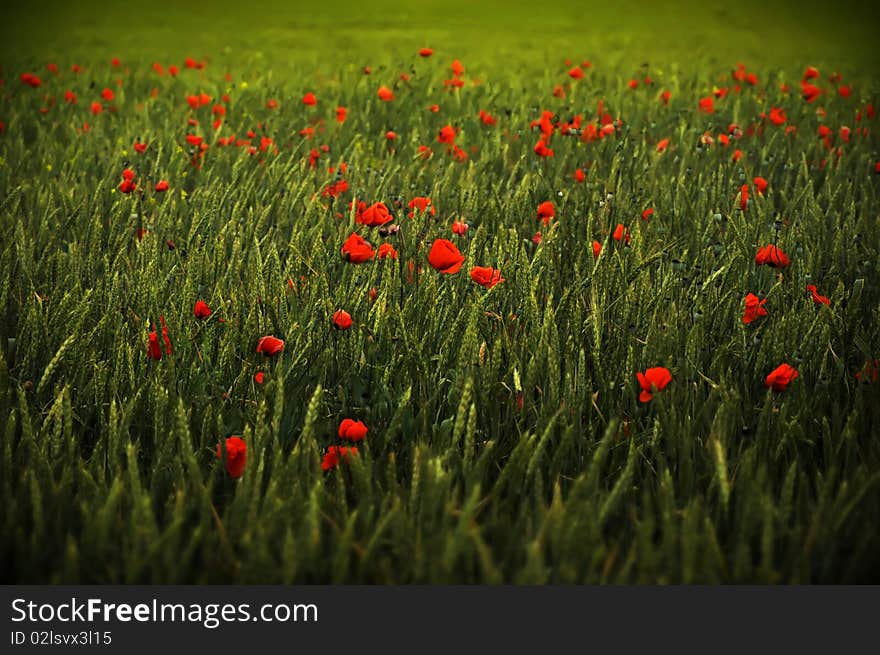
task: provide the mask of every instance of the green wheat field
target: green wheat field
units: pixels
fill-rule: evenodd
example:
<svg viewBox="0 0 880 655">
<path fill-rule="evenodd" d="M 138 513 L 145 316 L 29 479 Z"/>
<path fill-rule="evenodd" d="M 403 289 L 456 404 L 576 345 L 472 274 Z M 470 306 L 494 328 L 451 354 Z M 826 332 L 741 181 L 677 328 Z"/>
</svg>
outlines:
<svg viewBox="0 0 880 655">
<path fill-rule="evenodd" d="M 720 10 L 705 3 L 587 2 L 549 8 L 521 2 L 230 3 L 99 3 L 16 3 L 5 9 L 0 38 L 0 573 L 6 583 L 506 583 L 511 584 L 880 583 L 880 137 L 880 82 L 871 3 L 734 3 Z"/>
</svg>

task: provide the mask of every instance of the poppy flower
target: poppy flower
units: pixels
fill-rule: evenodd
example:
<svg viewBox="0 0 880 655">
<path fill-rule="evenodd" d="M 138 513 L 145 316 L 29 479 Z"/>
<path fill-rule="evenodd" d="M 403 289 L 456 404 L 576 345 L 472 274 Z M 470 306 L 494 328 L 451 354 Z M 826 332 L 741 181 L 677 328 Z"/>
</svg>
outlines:
<svg viewBox="0 0 880 655">
<path fill-rule="evenodd" d="M 638 81 L 635 79 L 631 79 L 628 83 L 629 88 L 632 89 L 636 89 L 638 86 Z"/>
<path fill-rule="evenodd" d="M 812 66 L 808 66 L 805 71 L 803 78 L 805 80 L 818 78 L 820 74 L 818 70 Z"/>
<path fill-rule="evenodd" d="M 387 141 L 391 141 L 396 140 L 398 135 L 393 131 L 388 131 L 386 132 L 385 137 Z"/>
<path fill-rule="evenodd" d="M 350 328 L 352 324 L 352 320 L 350 314 L 344 310 L 340 309 L 333 313 L 332 320 L 333 326 L 337 329 L 342 330 L 346 330 Z"/>
<path fill-rule="evenodd" d="M 780 126 L 784 124 L 787 120 L 787 116 L 784 110 L 780 108 L 773 107 L 770 111 L 768 117 L 771 122 L 775 125 Z"/>
<path fill-rule="evenodd" d="M 653 215 L 655 210 L 652 208 L 647 208 L 642 212 L 641 217 L 643 221 L 648 221 Z"/>
<path fill-rule="evenodd" d="M 755 177 L 753 180 L 756 190 L 759 195 L 763 195 L 769 185 L 766 179 L 762 177 Z"/>
<path fill-rule="evenodd" d="M 419 56 L 426 58 L 432 56 L 434 51 L 430 48 L 421 48 L 418 52 Z"/>
<path fill-rule="evenodd" d="M 456 133 L 453 127 L 449 125 L 447 125 L 440 129 L 437 137 L 437 141 L 441 143 L 450 144 L 454 143 L 456 138 Z"/>
<path fill-rule="evenodd" d="M 186 142 L 190 145 L 195 147 L 201 145 L 203 140 L 201 136 L 191 134 L 187 134 L 185 138 Z"/>
<path fill-rule="evenodd" d="M 436 214 L 436 209 L 432 204 L 432 200 L 427 197 L 416 197 L 409 202 L 407 206 L 411 210 L 408 215 L 410 218 L 414 218 L 416 210 L 422 213 L 430 212 L 432 216 Z"/>
<path fill-rule="evenodd" d="M 148 338 L 147 354 L 150 359 L 158 361 L 162 359 L 162 353 L 157 332 L 154 328 Z"/>
<path fill-rule="evenodd" d="M 665 138 L 658 141 L 656 148 L 657 152 L 660 153 L 664 152 L 670 144 L 670 138 Z"/>
<path fill-rule="evenodd" d="M 707 96 L 699 100 L 698 106 L 700 111 L 706 113 L 710 114 L 714 112 L 714 98 L 711 96 Z"/>
<path fill-rule="evenodd" d="M 378 89 L 377 94 L 380 100 L 387 102 L 394 100 L 394 94 L 390 89 L 385 86 L 382 86 Z"/>
<path fill-rule="evenodd" d="M 133 145 L 133 149 L 139 154 L 143 154 L 146 150 L 148 146 L 148 143 L 143 143 L 136 141 Z"/>
<path fill-rule="evenodd" d="M 765 387 L 771 388 L 778 392 L 785 391 L 788 385 L 799 376 L 798 371 L 786 363 L 782 363 L 767 376 L 765 380 Z"/>
<path fill-rule="evenodd" d="M 342 246 L 341 251 L 345 259 L 350 262 L 357 264 L 366 262 L 374 256 L 374 251 L 371 245 L 358 234 L 352 233 Z"/>
<path fill-rule="evenodd" d="M 584 78 L 584 74 L 583 70 L 579 66 L 575 66 L 568 71 L 568 75 L 573 79 L 579 80 Z"/>
<path fill-rule="evenodd" d="M 115 95 L 112 89 L 108 88 L 104 88 L 101 94 L 102 97 L 105 101 L 109 102 L 114 101 Z"/>
<path fill-rule="evenodd" d="M 597 240 L 593 240 L 592 245 L 592 251 L 594 259 L 598 259 L 601 253 L 602 248 L 602 244 Z"/>
<path fill-rule="evenodd" d="M 341 106 L 337 107 L 335 116 L 337 123 L 342 123 L 346 120 L 347 114 L 347 109 Z"/>
<path fill-rule="evenodd" d="M 494 126 L 497 122 L 496 118 L 484 110 L 480 110 L 479 114 L 479 118 L 482 124 L 489 126 Z"/>
<path fill-rule="evenodd" d="M 554 152 L 547 144 L 544 139 L 539 139 L 535 146 L 533 150 L 538 156 L 545 157 L 554 157 Z"/>
<path fill-rule="evenodd" d="M 342 439 L 349 441 L 360 441 L 364 439 L 369 431 L 367 427 L 362 421 L 355 421 L 349 418 L 347 418 L 342 420 L 338 428 L 338 436 Z"/>
<path fill-rule="evenodd" d="M 820 295 L 817 291 L 817 286 L 810 284 L 806 286 L 806 291 L 811 294 L 811 298 L 815 304 L 821 304 L 830 305 L 830 298 Z"/>
<path fill-rule="evenodd" d="M 469 228 L 469 224 L 459 221 L 454 221 L 451 228 L 453 233 L 459 236 L 464 236 Z"/>
<path fill-rule="evenodd" d="M 212 314 L 212 310 L 210 308 L 203 300 L 199 300 L 195 302 L 193 313 L 196 318 L 202 320 L 206 319 Z"/>
<path fill-rule="evenodd" d="M 548 225 L 551 218 L 555 217 L 555 207 L 551 201 L 544 201 L 537 206 L 537 218 L 541 219 L 546 227 Z"/>
<path fill-rule="evenodd" d="M 378 253 L 378 258 L 381 259 L 389 258 L 393 260 L 397 259 L 398 255 L 397 251 L 390 243 L 384 243 L 379 246 Z"/>
<path fill-rule="evenodd" d="M 459 271 L 465 259 L 456 246 L 451 242 L 445 239 L 438 239 L 433 242 L 428 258 L 429 264 L 434 268 L 444 274 L 453 274 Z"/>
<path fill-rule="evenodd" d="M 258 372 L 254 375 L 254 379 L 255 383 L 262 385 L 264 382 L 265 373 L 261 371 L 259 372 Z"/>
<path fill-rule="evenodd" d="M 90 109 L 91 112 L 94 116 L 103 112 L 103 105 L 99 102 L 96 101 L 91 104 Z"/>
<path fill-rule="evenodd" d="M 628 229 L 622 224 L 618 224 L 615 229 L 612 236 L 617 241 L 624 241 L 626 245 L 630 243 L 631 237 Z"/>
<path fill-rule="evenodd" d="M 258 343 L 256 350 L 257 353 L 262 353 L 266 356 L 276 356 L 284 350 L 285 345 L 284 341 L 273 336 L 270 335 L 261 337 Z"/>
<path fill-rule="evenodd" d="M 245 442 L 238 436 L 231 436 L 225 440 L 225 448 L 226 456 L 225 467 L 229 476 L 236 479 L 242 477 L 247 461 L 247 447 Z M 223 453 L 220 444 L 217 444 L 216 455 L 218 459 L 223 459 Z"/>
<path fill-rule="evenodd" d="M 748 324 L 760 317 L 767 316 L 768 312 L 763 306 L 767 301 L 767 299 L 760 300 L 755 294 L 749 293 L 745 298 L 745 308 L 742 320 L 743 324 Z"/>
<path fill-rule="evenodd" d="M 393 220 L 394 217 L 390 214 L 386 205 L 381 202 L 377 202 L 365 209 L 357 215 L 356 220 L 358 223 L 372 227 L 383 225 Z"/>
<path fill-rule="evenodd" d="M 349 456 L 357 455 L 358 451 L 357 447 L 349 447 L 329 446 L 323 457 L 321 466 L 323 471 L 327 471 L 337 467 L 340 461 L 348 461 Z"/>
<path fill-rule="evenodd" d="M 661 93 L 660 97 L 662 102 L 666 105 L 668 105 L 671 98 L 671 92 L 668 90 L 666 90 Z"/>
<path fill-rule="evenodd" d="M 484 267 L 476 266 L 471 269 L 470 274 L 471 279 L 476 283 L 488 289 L 490 289 L 497 284 L 505 281 L 499 270 L 489 267 Z"/>
<path fill-rule="evenodd" d="M 302 103 L 307 106 L 316 106 L 317 102 L 316 96 L 311 92 L 307 92 L 302 99 Z"/>
<path fill-rule="evenodd" d="M 772 243 L 759 249 L 758 253 L 756 254 L 755 261 L 757 265 L 767 265 L 776 268 L 783 268 L 789 266 L 790 260 L 788 256 L 777 246 Z"/>
<path fill-rule="evenodd" d="M 578 168 L 573 175 L 575 181 L 579 183 L 583 183 L 586 179 L 586 175 L 582 169 Z"/>
<path fill-rule="evenodd" d="M 155 186 L 154 188 L 156 192 L 165 192 L 169 189 L 169 185 L 168 181 L 164 180 L 160 180 Z"/>
<path fill-rule="evenodd" d="M 137 187 L 137 183 L 130 179 L 124 179 L 120 184 L 118 188 L 123 193 L 128 194 L 134 191 Z"/>
<path fill-rule="evenodd" d="M 749 193 L 749 189 L 748 185 L 742 185 L 740 193 L 740 207 L 741 211 L 746 211 L 748 207 Z"/>
<path fill-rule="evenodd" d="M 639 397 L 639 402 L 646 403 L 653 399 L 653 394 L 664 389 L 671 382 L 672 378 L 670 371 L 664 367 L 656 367 L 647 369 L 644 373 L 638 372 L 636 374 L 641 390 Z"/>
</svg>

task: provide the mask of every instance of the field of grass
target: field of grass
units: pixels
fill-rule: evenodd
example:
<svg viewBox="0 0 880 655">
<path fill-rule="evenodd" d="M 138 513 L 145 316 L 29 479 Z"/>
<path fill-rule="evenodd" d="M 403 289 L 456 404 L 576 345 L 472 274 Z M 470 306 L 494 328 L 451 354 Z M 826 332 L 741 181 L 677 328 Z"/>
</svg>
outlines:
<svg viewBox="0 0 880 655">
<path fill-rule="evenodd" d="M 546 9 L 532 3 L 332 2 L 315 6 L 207 3 L 141 8 L 105 3 L 20 3 L 7 9 L 0 33 L 0 573 L 3 582 L 160 583 L 880 583 L 880 120 L 880 87 L 869 3 L 843 5 L 742 3 L 722 10 L 699 3 L 586 3 Z M 663 367 L 672 380 L 642 385 L 636 374 Z M 352 233 L 367 239 L 376 253 L 345 249 Z M 798 372 L 774 386 L 767 377 L 784 363 Z M 757 262 L 769 245 L 773 266 Z"/>
</svg>

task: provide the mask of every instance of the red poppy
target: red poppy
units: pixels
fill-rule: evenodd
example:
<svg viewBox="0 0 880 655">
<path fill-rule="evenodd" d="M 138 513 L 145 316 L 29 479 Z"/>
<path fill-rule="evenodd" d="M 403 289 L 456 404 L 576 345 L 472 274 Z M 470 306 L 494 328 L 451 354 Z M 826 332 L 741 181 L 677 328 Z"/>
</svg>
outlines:
<svg viewBox="0 0 880 655">
<path fill-rule="evenodd" d="M 639 397 L 640 402 L 647 403 L 653 399 L 653 394 L 664 389 L 671 382 L 672 378 L 670 371 L 664 367 L 655 367 L 647 369 L 644 373 L 638 372 L 636 374 L 641 390 Z"/>
<path fill-rule="evenodd" d="M 340 461 L 348 461 L 349 456 L 357 455 L 358 451 L 357 447 L 349 447 L 329 446 L 326 453 L 323 457 L 321 466 L 323 471 L 327 471 L 337 467 Z"/>
<path fill-rule="evenodd" d="M 344 310 L 340 309 L 333 313 L 332 320 L 333 326 L 337 329 L 342 330 L 346 330 L 352 326 L 352 320 L 350 314 Z"/>
<path fill-rule="evenodd" d="M 554 157 L 554 151 L 547 145 L 546 141 L 542 137 L 536 144 L 533 150 L 538 156 L 545 157 Z"/>
<path fill-rule="evenodd" d="M 130 179 L 124 179 L 120 184 L 118 188 L 123 193 L 128 194 L 134 191 L 137 187 L 137 183 Z"/>
<path fill-rule="evenodd" d="M 547 226 L 551 218 L 555 217 L 555 207 L 551 201 L 544 201 L 537 206 L 537 218 L 541 219 L 546 227 Z"/>
<path fill-rule="evenodd" d="M 341 106 L 337 107 L 335 116 L 338 123 L 342 123 L 346 120 L 347 114 L 347 109 Z"/>
<path fill-rule="evenodd" d="M 148 145 L 147 143 L 143 143 L 136 141 L 133 145 L 133 149 L 139 154 L 143 154 L 147 149 Z"/>
<path fill-rule="evenodd" d="M 371 245 L 358 234 L 352 233 L 342 246 L 341 251 L 346 261 L 357 264 L 366 262 L 374 256 L 374 251 Z"/>
<path fill-rule="evenodd" d="M 35 88 L 39 87 L 42 83 L 41 79 L 37 76 L 31 73 L 22 73 L 20 78 L 23 83 Z"/>
<path fill-rule="evenodd" d="M 708 113 L 710 114 L 714 112 L 714 98 L 711 96 L 707 96 L 701 99 L 700 99 L 698 104 L 700 112 Z"/>
<path fill-rule="evenodd" d="M 384 243 L 379 246 L 378 255 L 379 259 L 389 258 L 395 261 L 398 257 L 398 253 L 392 245 L 388 243 Z"/>
<path fill-rule="evenodd" d="M 670 143 L 670 138 L 665 138 L 660 140 L 657 144 L 656 149 L 658 153 L 662 153 L 666 150 Z"/>
<path fill-rule="evenodd" d="M 635 79 L 631 79 L 628 83 L 629 88 L 634 89 L 636 89 L 638 85 L 638 81 Z"/>
<path fill-rule="evenodd" d="M 668 105 L 671 98 L 671 92 L 667 90 L 666 90 L 662 92 L 660 96 L 661 100 L 664 104 Z"/>
<path fill-rule="evenodd" d="M 169 187 L 169 182 L 165 180 L 161 180 L 157 182 L 154 188 L 156 192 L 164 192 L 168 191 Z"/>
<path fill-rule="evenodd" d="M 411 210 L 408 215 L 410 218 L 414 218 L 416 210 L 422 213 L 430 212 L 432 216 L 436 214 L 436 209 L 433 205 L 431 199 L 427 197 L 416 197 L 409 202 L 407 206 Z"/>
<path fill-rule="evenodd" d="M 429 48 L 421 48 L 418 52 L 419 56 L 427 58 L 433 55 L 433 49 Z"/>
<path fill-rule="evenodd" d="M 90 107 L 91 113 L 95 115 L 99 114 L 103 112 L 103 105 L 99 102 L 93 102 Z"/>
<path fill-rule="evenodd" d="M 162 354 L 157 332 L 155 329 L 149 334 L 148 340 L 147 353 L 149 358 L 155 360 L 161 360 Z"/>
<path fill-rule="evenodd" d="M 465 259 L 456 246 L 451 242 L 445 239 L 438 239 L 433 242 L 428 258 L 429 264 L 434 268 L 442 273 L 449 274 L 457 273 L 460 269 Z"/>
<path fill-rule="evenodd" d="M 602 244 L 597 240 L 593 240 L 592 245 L 592 250 L 594 259 L 598 259 L 601 253 L 602 248 Z"/>
<path fill-rule="evenodd" d="M 584 182 L 586 178 L 586 174 L 584 172 L 582 168 L 577 168 L 573 176 L 576 182 L 580 183 Z"/>
<path fill-rule="evenodd" d="M 397 134 L 393 131 L 387 131 L 385 135 L 386 140 L 388 141 L 392 141 L 397 139 Z"/>
<path fill-rule="evenodd" d="M 806 291 L 811 294 L 811 298 L 815 304 L 821 304 L 830 305 L 830 298 L 820 295 L 817 291 L 817 287 L 811 283 L 806 286 Z"/>
<path fill-rule="evenodd" d="M 742 320 L 743 324 L 748 324 L 760 317 L 767 316 L 768 312 L 763 306 L 767 301 L 767 299 L 760 300 L 755 294 L 749 293 L 745 298 L 745 308 Z"/>
<path fill-rule="evenodd" d="M 630 244 L 631 237 L 628 229 L 622 224 L 618 224 L 615 229 L 612 235 L 615 241 L 621 241 L 623 240 L 626 244 Z"/>
<path fill-rule="evenodd" d="M 349 418 L 347 418 L 342 420 L 338 428 L 338 436 L 342 439 L 349 441 L 360 441 L 364 439 L 369 431 L 367 427 L 362 421 L 355 421 Z"/>
<path fill-rule="evenodd" d="M 225 450 L 226 454 L 225 467 L 229 476 L 236 479 L 242 477 L 247 461 L 247 447 L 245 442 L 238 436 L 231 436 L 225 440 Z M 220 444 L 217 444 L 216 455 L 218 459 L 223 459 L 223 453 Z"/>
<path fill-rule="evenodd" d="M 647 208 L 642 212 L 641 216 L 642 220 L 647 221 L 653 216 L 655 210 L 652 208 Z"/>
<path fill-rule="evenodd" d="M 741 188 L 740 195 L 740 207 L 741 211 L 746 211 L 748 207 L 749 195 L 749 189 L 748 185 L 743 184 Z"/>
<path fill-rule="evenodd" d="M 759 195 L 763 195 L 769 185 L 766 179 L 762 177 L 755 177 L 753 180 L 756 190 Z"/>
<path fill-rule="evenodd" d="M 194 146 L 200 146 L 203 140 L 201 136 L 191 134 L 187 134 L 185 139 L 189 145 Z"/>
<path fill-rule="evenodd" d="M 489 126 L 494 126 L 497 122 L 496 118 L 484 110 L 480 110 L 479 114 L 479 118 L 482 124 Z"/>
<path fill-rule="evenodd" d="M 212 310 L 210 309 L 209 305 L 202 300 L 199 300 L 195 302 L 193 313 L 196 318 L 202 320 L 206 319 L 212 314 Z"/>
<path fill-rule="evenodd" d="M 380 100 L 387 102 L 394 100 L 394 94 L 390 89 L 385 86 L 381 86 L 378 90 L 377 94 Z"/>
<path fill-rule="evenodd" d="M 476 266 L 471 269 L 470 274 L 472 280 L 476 283 L 488 289 L 492 288 L 497 284 L 505 281 L 499 270 L 489 267 L 484 267 Z"/>
<path fill-rule="evenodd" d="M 311 92 L 307 92 L 302 99 L 302 103 L 307 106 L 316 106 L 317 102 L 316 96 Z"/>
<path fill-rule="evenodd" d="M 765 386 L 779 392 L 786 390 L 788 384 L 799 376 L 799 372 L 786 363 L 782 363 L 767 376 L 765 380 Z"/>
<path fill-rule="evenodd" d="M 115 95 L 112 89 L 108 88 L 104 88 L 101 94 L 102 97 L 105 101 L 109 102 L 114 101 Z"/>
<path fill-rule="evenodd" d="M 437 137 L 437 141 L 441 143 L 450 144 L 454 143 L 456 138 L 456 133 L 454 127 L 447 125 L 440 129 Z"/>
<path fill-rule="evenodd" d="M 775 125 L 780 126 L 784 124 L 788 120 L 784 109 L 773 107 L 770 111 L 768 117 L 771 122 Z"/>
<path fill-rule="evenodd" d="M 790 260 L 788 256 L 777 246 L 772 243 L 759 249 L 758 253 L 756 254 L 755 261 L 757 265 L 767 265 L 776 268 L 783 268 L 789 266 Z"/>
<path fill-rule="evenodd" d="M 584 74 L 583 70 L 579 66 L 575 66 L 568 71 L 568 75 L 573 79 L 579 80 L 584 78 Z"/>
<path fill-rule="evenodd" d="M 261 371 L 257 372 L 254 376 L 254 381 L 258 384 L 262 385 L 264 382 L 265 373 Z"/>
<path fill-rule="evenodd" d="M 394 217 L 390 214 L 386 205 L 381 202 L 377 202 L 365 209 L 357 215 L 356 220 L 358 223 L 372 227 L 383 225 L 393 220 Z"/>
<path fill-rule="evenodd" d="M 452 232 L 459 236 L 464 236 L 470 226 L 466 223 L 459 221 L 454 221 L 452 225 Z"/>
<path fill-rule="evenodd" d="M 284 341 L 273 336 L 270 335 L 261 337 L 258 343 L 256 350 L 257 353 L 262 353 L 267 356 L 276 356 L 284 350 L 285 345 Z"/>
</svg>

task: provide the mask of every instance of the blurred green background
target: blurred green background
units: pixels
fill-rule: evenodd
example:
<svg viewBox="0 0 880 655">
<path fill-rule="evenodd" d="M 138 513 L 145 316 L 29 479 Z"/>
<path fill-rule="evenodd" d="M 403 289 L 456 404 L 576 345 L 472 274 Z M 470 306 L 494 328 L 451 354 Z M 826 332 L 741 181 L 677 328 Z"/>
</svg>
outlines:
<svg viewBox="0 0 880 655">
<path fill-rule="evenodd" d="M 714 69 L 741 61 L 750 66 L 795 71 L 807 64 L 838 70 L 848 76 L 873 77 L 880 63 L 875 37 L 880 3 L 861 0 L 844 2 L 733 0 L 729 2 L 684 1 L 594 0 L 554 3 L 514 0 L 417 0 L 374 0 L 367 2 L 348 0 L 245 2 L 226 0 L 176 2 L 6 1 L 0 31 L 2 62 L 78 58 L 92 62 L 96 57 L 117 56 L 129 61 L 156 60 L 171 62 L 190 56 L 230 65 L 261 65 L 284 74 L 306 65 L 319 72 L 343 66 L 378 65 L 411 56 L 414 48 L 430 45 L 444 58 L 458 57 L 484 69 L 507 66 L 545 68 L 567 57 L 586 58 L 599 65 L 618 67 L 622 76 L 645 63 L 656 70 L 671 67 Z"/>
</svg>

